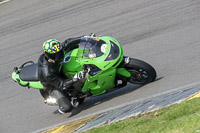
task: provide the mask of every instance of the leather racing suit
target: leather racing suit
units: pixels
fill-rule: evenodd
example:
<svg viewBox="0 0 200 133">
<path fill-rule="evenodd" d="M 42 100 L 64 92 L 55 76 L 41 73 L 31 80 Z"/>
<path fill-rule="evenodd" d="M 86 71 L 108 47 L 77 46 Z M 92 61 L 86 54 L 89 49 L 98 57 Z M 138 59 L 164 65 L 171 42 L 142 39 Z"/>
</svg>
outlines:
<svg viewBox="0 0 200 133">
<path fill-rule="evenodd" d="M 41 94 L 45 100 L 49 96 L 56 98 L 59 106 L 59 109 L 63 112 L 69 112 L 72 110 L 72 106 L 69 99 L 68 99 L 63 90 L 69 88 L 76 80 L 72 78 L 66 79 L 62 76 L 61 69 L 62 65 L 60 64 L 52 63 L 47 60 L 44 54 L 43 54 L 39 57 L 38 62 L 38 73 L 39 79 L 44 88 L 43 90 L 40 90 Z M 76 38 L 72 38 L 65 40 L 62 44 L 64 51 L 68 52 L 76 48 L 78 48 L 78 44 L 80 43 L 80 38 L 82 37 L 78 37 Z"/>
</svg>

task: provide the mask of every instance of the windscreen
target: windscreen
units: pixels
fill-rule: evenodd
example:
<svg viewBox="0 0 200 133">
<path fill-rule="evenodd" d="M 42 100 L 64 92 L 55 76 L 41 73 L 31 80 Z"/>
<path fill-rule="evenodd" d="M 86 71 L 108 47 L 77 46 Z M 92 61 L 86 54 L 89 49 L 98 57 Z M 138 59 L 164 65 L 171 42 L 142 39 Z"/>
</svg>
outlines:
<svg viewBox="0 0 200 133">
<path fill-rule="evenodd" d="M 79 49 L 83 49 L 83 56 L 87 58 L 96 58 L 102 56 L 106 51 L 107 46 L 106 42 L 97 38 L 91 38 L 83 37 L 83 39 L 82 37 L 79 45 Z"/>
</svg>

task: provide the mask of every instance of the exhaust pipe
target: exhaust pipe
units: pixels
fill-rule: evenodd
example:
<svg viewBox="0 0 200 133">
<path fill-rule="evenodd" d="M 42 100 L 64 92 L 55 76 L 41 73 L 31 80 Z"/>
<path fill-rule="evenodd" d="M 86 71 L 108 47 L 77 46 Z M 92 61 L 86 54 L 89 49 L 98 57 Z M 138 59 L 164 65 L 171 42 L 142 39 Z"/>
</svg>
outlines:
<svg viewBox="0 0 200 133">
<path fill-rule="evenodd" d="M 57 99 L 49 96 L 44 102 L 46 104 L 52 106 L 57 106 L 58 105 L 57 100 Z"/>
</svg>

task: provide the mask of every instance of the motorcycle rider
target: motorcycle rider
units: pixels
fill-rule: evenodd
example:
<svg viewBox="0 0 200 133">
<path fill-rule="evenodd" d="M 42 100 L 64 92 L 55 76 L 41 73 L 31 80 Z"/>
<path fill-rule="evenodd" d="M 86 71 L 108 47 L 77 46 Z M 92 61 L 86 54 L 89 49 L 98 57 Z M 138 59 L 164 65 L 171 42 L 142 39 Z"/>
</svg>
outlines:
<svg viewBox="0 0 200 133">
<path fill-rule="evenodd" d="M 43 54 L 39 57 L 38 62 L 38 73 L 39 79 L 41 83 L 44 87 L 44 89 L 39 91 L 45 100 L 49 100 L 54 99 L 58 105 L 59 107 L 58 112 L 62 114 L 63 113 L 70 112 L 73 108 L 72 104 L 70 103 L 70 99 L 65 95 L 64 90 L 69 88 L 72 84 L 76 82 L 80 79 L 84 78 L 84 71 L 82 71 L 77 74 L 72 78 L 67 79 L 63 77 L 61 71 L 62 63 L 64 56 L 64 51 L 70 51 L 75 48 L 77 48 L 79 43 L 80 43 L 80 37 L 76 37 L 78 38 L 71 38 L 66 40 L 62 43 L 61 43 L 57 40 L 53 39 L 47 40 L 43 45 Z"/>
</svg>

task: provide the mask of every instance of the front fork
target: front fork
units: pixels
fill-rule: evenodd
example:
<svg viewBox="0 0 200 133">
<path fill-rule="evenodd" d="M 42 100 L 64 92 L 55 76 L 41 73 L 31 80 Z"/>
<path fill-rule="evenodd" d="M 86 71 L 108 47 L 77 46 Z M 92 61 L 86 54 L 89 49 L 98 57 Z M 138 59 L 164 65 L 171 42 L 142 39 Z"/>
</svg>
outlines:
<svg viewBox="0 0 200 133">
<path fill-rule="evenodd" d="M 130 61 L 130 57 L 126 56 L 124 56 L 122 61 L 118 67 L 117 70 L 117 74 L 123 76 L 123 77 L 127 77 L 127 78 L 131 76 L 131 74 L 126 68 L 126 67 L 129 63 Z"/>
<path fill-rule="evenodd" d="M 126 69 L 126 67 L 129 63 L 130 61 L 130 57 L 126 56 L 124 56 L 122 62 L 121 63 L 118 67 L 116 71 L 117 75 L 116 76 L 116 87 L 122 87 L 127 85 L 127 78 L 131 77 L 131 73 Z"/>
</svg>

